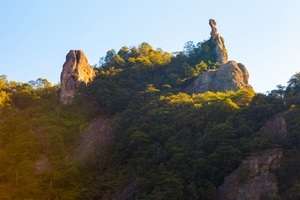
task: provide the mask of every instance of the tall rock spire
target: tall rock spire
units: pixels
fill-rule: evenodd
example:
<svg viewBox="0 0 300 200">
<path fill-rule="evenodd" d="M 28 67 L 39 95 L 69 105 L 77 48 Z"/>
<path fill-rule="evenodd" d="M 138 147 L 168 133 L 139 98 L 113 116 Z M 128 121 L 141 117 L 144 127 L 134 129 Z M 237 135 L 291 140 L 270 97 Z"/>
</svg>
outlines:
<svg viewBox="0 0 300 200">
<path fill-rule="evenodd" d="M 87 84 L 93 80 L 95 76 L 95 73 L 92 67 L 89 65 L 88 60 L 83 51 L 79 50 L 70 50 L 66 57 L 66 60 L 63 66 L 63 69 L 61 73 L 61 79 L 60 98 L 60 102 L 63 104 L 70 104 L 72 101 L 80 84 Z"/>
<path fill-rule="evenodd" d="M 210 19 L 209 22 L 209 24 L 211 28 L 211 36 L 210 40 L 215 44 L 215 48 L 214 50 L 216 54 L 216 59 L 219 64 L 223 64 L 227 63 L 228 59 L 228 56 L 223 37 L 218 33 L 217 24 L 215 20 L 214 19 Z"/>
<path fill-rule="evenodd" d="M 214 48 L 212 50 L 215 56 L 217 64 L 217 69 L 212 69 L 205 71 L 198 76 L 186 89 L 186 91 L 194 93 L 198 93 L 210 91 L 235 91 L 241 89 L 253 89 L 249 83 L 248 84 L 249 74 L 246 67 L 242 64 L 235 61 L 228 61 L 228 56 L 226 48 L 224 43 L 224 39 L 222 37 L 218 32 L 216 21 L 214 19 L 210 19 L 209 24 L 211 28 L 211 37 L 208 42 L 214 45 L 209 45 Z"/>
</svg>

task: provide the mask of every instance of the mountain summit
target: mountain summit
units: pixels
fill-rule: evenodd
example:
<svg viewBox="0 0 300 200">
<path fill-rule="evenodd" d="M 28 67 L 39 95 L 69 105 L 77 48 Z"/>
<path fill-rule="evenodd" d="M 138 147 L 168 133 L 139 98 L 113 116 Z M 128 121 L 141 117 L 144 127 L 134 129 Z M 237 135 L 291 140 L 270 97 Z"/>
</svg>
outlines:
<svg viewBox="0 0 300 200">
<path fill-rule="evenodd" d="M 228 55 L 223 37 L 220 35 L 217 29 L 217 24 L 214 19 L 210 19 L 209 24 L 211 28 L 211 36 L 209 42 L 212 44 L 216 62 L 218 67 L 215 69 L 209 70 L 205 72 L 200 74 L 192 84 L 188 87 L 188 91 L 193 92 L 218 91 L 236 90 L 244 88 L 253 88 L 248 84 L 249 74 L 247 68 L 242 64 L 235 61 L 228 61 Z"/>
</svg>

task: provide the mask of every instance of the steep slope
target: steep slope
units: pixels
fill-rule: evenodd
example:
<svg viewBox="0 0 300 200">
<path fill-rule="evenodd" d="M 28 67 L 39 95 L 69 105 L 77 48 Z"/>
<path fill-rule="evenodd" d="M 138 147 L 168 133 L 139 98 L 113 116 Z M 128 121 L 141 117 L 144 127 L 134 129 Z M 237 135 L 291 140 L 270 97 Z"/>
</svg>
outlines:
<svg viewBox="0 0 300 200">
<path fill-rule="evenodd" d="M 108 154 L 112 144 L 113 135 L 112 134 L 112 121 L 109 117 L 104 115 L 100 115 L 89 123 L 88 127 L 84 130 L 80 137 L 79 144 L 75 151 L 74 155 L 74 159 L 79 162 L 83 164 L 98 164 L 105 163 L 109 156 Z M 100 156 L 102 158 L 99 162 L 98 160 Z"/>
<path fill-rule="evenodd" d="M 280 166 L 283 154 L 283 151 L 280 149 L 271 149 L 246 158 L 242 163 L 237 170 L 225 178 L 224 184 L 219 187 L 218 192 L 218 200 L 261 200 L 277 198 L 279 196 L 278 183 L 275 173 L 274 173 Z"/>
<path fill-rule="evenodd" d="M 294 75 L 286 89 L 281 87 L 266 94 L 255 94 L 248 82 L 248 71 L 243 65 L 234 61 L 229 61 L 223 38 L 219 34 L 214 20 L 209 20 L 212 30 L 210 39 L 195 45 L 191 43 L 181 52 L 173 54 L 154 48 L 145 42 L 137 47 L 123 47 L 118 51 L 110 50 L 104 58 L 100 67 L 92 69 L 82 51 L 70 51 L 63 66 L 61 86 L 51 86 L 41 79 L 36 83 L 20 83 L 1 81 L 0 91 L 5 100 L 0 109 L 0 199 L 67 200 L 131 200 L 135 199 L 144 200 L 152 199 L 159 200 L 214 200 L 218 199 L 233 200 L 245 199 L 264 200 L 268 198 L 280 198 L 286 200 L 300 200 L 300 100 L 300 75 Z"/>
</svg>

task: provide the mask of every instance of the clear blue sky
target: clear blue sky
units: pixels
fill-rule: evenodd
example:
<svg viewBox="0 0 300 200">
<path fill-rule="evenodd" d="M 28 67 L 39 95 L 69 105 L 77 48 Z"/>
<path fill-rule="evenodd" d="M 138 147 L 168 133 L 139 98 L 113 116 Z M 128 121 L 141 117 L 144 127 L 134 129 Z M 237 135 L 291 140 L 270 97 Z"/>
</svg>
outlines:
<svg viewBox="0 0 300 200">
<path fill-rule="evenodd" d="M 27 81 L 42 77 L 56 83 L 59 81 L 59 76 L 65 56 L 69 49 L 80 49 L 84 50 L 92 64 L 98 63 L 99 57 L 104 55 L 107 50 L 113 48 L 117 49 L 124 45 L 133 46 L 144 41 L 168 51 L 175 51 L 182 50 L 185 41 L 201 41 L 209 38 L 208 18 L 213 18 L 217 20 L 221 34 L 223 35 L 231 58 L 245 64 L 250 72 L 250 82 L 256 90 L 262 92 L 272 89 L 278 84 L 285 84 L 291 75 L 300 70 L 300 0 L 292 0 L 182 0 L 67 0 L 0 0 L 0 74 L 6 74 L 10 80 Z"/>
</svg>

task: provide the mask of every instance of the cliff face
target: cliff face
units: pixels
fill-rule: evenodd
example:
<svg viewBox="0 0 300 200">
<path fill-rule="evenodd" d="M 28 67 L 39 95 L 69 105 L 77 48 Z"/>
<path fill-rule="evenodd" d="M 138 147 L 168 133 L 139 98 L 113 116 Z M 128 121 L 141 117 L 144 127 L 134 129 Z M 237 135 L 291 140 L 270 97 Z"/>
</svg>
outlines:
<svg viewBox="0 0 300 200">
<path fill-rule="evenodd" d="M 249 74 L 245 66 L 242 64 L 235 61 L 228 61 L 228 56 L 227 51 L 223 37 L 219 33 L 217 29 L 217 25 L 215 20 L 209 19 L 209 24 L 211 28 L 211 36 L 210 41 L 212 41 L 214 45 L 214 51 L 216 56 L 216 60 L 218 67 L 216 70 L 210 70 L 203 73 L 187 88 L 188 91 L 193 92 L 219 91 L 236 90 L 243 88 L 250 88 L 252 87 L 248 84 Z"/>
<path fill-rule="evenodd" d="M 243 88 L 248 88 L 252 87 L 248 84 L 248 81 L 249 75 L 247 69 L 241 64 L 234 61 L 230 61 L 225 64 L 221 65 L 217 70 L 211 70 L 203 73 L 189 86 L 188 90 L 192 92 L 218 91 L 235 90 L 237 90 Z"/>
<path fill-rule="evenodd" d="M 288 130 L 284 112 L 276 115 L 266 122 L 264 126 L 262 127 L 258 133 L 261 136 L 263 136 L 270 139 L 271 140 L 276 143 L 278 142 L 282 142 L 286 140 L 288 136 Z"/>
<path fill-rule="evenodd" d="M 276 177 L 273 173 L 273 170 L 280 168 L 280 162 L 283 155 L 282 150 L 278 149 L 273 149 L 261 153 L 256 155 L 253 155 L 244 160 L 238 169 L 231 174 L 225 178 L 224 184 L 219 187 L 218 192 L 218 200 L 260 200 L 271 199 L 278 196 L 278 188 L 277 184 L 278 182 Z"/>
<path fill-rule="evenodd" d="M 273 172 L 280 168 L 282 162 L 284 158 L 282 149 L 270 149 L 251 156 L 250 156 L 244 160 L 240 166 L 235 171 L 225 178 L 224 183 L 219 187 L 218 192 L 218 200 L 260 200 L 271 199 L 275 198 L 279 196 L 278 191 L 278 181 L 276 176 Z M 287 123 L 284 117 L 284 112 L 276 115 L 267 121 L 257 134 L 266 137 L 275 142 L 278 141 L 282 141 L 286 139 L 288 132 L 287 127 Z"/>
<path fill-rule="evenodd" d="M 80 85 L 81 84 L 87 84 L 93 80 L 95 76 L 95 72 L 94 71 L 89 64 L 87 58 L 82 51 L 78 50 L 70 50 L 66 57 L 66 60 L 63 66 L 63 69 L 61 73 L 61 79 L 60 102 L 64 104 L 68 104 L 72 102 L 72 100 L 75 95 L 76 91 Z"/>
<path fill-rule="evenodd" d="M 112 144 L 113 137 L 112 134 L 112 124 L 111 126 L 112 120 L 107 116 L 103 115 L 99 115 L 97 118 L 92 121 L 89 125 L 82 133 L 80 139 L 78 143 L 79 144 L 75 151 L 74 158 L 76 160 L 83 164 L 88 165 L 97 165 L 97 160 L 100 156 L 102 158 L 101 163 L 103 165 L 107 163 L 110 158 L 109 153 L 110 147 Z M 102 165 L 97 167 L 103 167 Z"/>
</svg>

